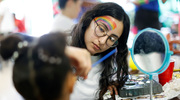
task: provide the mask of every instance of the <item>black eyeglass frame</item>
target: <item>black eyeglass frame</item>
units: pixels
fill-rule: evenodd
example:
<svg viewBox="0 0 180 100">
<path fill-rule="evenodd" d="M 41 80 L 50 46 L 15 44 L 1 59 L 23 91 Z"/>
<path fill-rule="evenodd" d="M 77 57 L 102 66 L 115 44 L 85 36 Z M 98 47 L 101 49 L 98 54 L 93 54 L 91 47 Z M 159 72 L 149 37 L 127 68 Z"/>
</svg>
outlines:
<svg viewBox="0 0 180 100">
<path fill-rule="evenodd" d="M 96 30 L 97 26 L 99 26 L 101 26 L 96 22 L 95 18 L 94 20 L 96 24 L 97 25 L 94 30 L 95 35 L 99 37 L 102 37 L 106 35 L 109 37 L 106 39 L 106 45 L 111 48 L 114 47 L 116 47 L 118 44 L 118 40 L 116 40 L 116 41 L 113 45 L 109 46 L 107 43 L 107 40 L 111 38 L 112 37 L 108 35 L 106 30 L 105 32 L 106 34 L 101 36 L 97 35 Z M 107 27 L 106 26 L 106 28 L 107 28 Z"/>
</svg>

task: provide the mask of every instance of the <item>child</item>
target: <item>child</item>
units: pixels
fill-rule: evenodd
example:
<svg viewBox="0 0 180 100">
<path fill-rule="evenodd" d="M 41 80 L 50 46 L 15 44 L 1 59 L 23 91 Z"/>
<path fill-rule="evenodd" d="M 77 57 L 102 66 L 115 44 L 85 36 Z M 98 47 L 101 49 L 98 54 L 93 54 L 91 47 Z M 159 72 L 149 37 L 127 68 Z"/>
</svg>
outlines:
<svg viewBox="0 0 180 100">
<path fill-rule="evenodd" d="M 70 54 L 66 53 L 65 52 L 65 48 L 68 52 L 66 45 L 65 35 L 64 35 L 60 33 L 54 33 L 52 34 L 47 34 L 42 36 L 38 39 L 34 39 L 34 41 L 29 41 L 29 42 L 25 39 L 16 34 L 17 35 L 12 35 L 7 37 L 3 40 L 1 42 L 0 55 L 1 53 L 2 58 L 6 60 L 11 58 L 11 56 L 14 60 L 13 77 L 13 82 L 15 87 L 20 94 L 27 100 L 69 100 L 69 96 L 73 90 L 74 82 L 75 84 L 76 77 L 73 73 L 72 69 L 70 65 L 70 59 L 68 58 Z M 90 69 L 90 67 L 86 68 L 84 76 L 87 75 L 87 74 Z"/>
</svg>

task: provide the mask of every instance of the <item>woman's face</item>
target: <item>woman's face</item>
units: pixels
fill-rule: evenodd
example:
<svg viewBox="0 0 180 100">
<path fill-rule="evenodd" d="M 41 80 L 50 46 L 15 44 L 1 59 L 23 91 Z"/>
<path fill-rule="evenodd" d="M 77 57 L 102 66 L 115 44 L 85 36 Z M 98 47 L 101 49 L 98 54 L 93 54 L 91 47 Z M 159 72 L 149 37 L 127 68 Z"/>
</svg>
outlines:
<svg viewBox="0 0 180 100">
<path fill-rule="evenodd" d="M 114 42 L 115 41 L 119 39 L 122 34 L 123 30 L 123 22 L 116 19 L 110 16 L 99 16 L 101 17 L 96 17 L 95 19 L 91 21 L 90 25 L 85 32 L 85 43 L 88 51 L 93 55 L 97 53 L 100 53 L 105 51 L 111 47 L 109 46 L 112 46 Z"/>
</svg>

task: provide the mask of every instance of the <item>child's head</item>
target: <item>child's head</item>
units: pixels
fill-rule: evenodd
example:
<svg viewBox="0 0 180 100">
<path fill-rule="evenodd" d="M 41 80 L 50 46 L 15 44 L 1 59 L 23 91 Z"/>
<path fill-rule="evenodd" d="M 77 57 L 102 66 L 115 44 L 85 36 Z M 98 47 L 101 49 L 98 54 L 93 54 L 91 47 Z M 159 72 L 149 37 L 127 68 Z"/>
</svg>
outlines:
<svg viewBox="0 0 180 100">
<path fill-rule="evenodd" d="M 73 74 L 71 68 L 69 60 L 65 54 L 64 52 L 66 44 L 65 37 L 63 34 L 59 33 L 51 33 L 42 36 L 38 39 L 35 40 L 27 45 L 26 46 L 27 42 L 24 42 L 24 40 L 17 37 L 14 37 L 10 36 L 4 39 L 1 44 L 1 48 L 0 51 L 4 50 L 4 41 L 14 41 L 12 46 L 13 51 L 9 51 L 9 59 L 12 55 L 12 57 L 16 58 L 15 61 L 13 71 L 13 79 L 14 85 L 17 90 L 25 99 L 30 100 L 61 100 L 68 100 L 70 93 L 72 92 L 73 86 L 75 79 Z M 17 51 L 18 55 L 19 56 L 16 55 L 15 57 L 15 55 Z M 11 40 L 8 39 L 11 38 Z"/>
<path fill-rule="evenodd" d="M 81 6 L 83 2 L 83 0 L 59 0 L 59 6 L 61 9 L 63 14 L 64 14 L 69 17 L 73 19 L 78 17 L 79 13 L 81 10 Z"/>
</svg>

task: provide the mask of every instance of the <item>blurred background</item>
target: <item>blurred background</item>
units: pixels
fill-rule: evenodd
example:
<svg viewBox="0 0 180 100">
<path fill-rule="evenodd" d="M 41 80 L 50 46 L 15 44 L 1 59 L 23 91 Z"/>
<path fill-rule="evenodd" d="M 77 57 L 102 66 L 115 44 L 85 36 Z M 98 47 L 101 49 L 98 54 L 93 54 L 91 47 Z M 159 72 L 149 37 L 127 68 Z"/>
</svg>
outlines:
<svg viewBox="0 0 180 100">
<path fill-rule="evenodd" d="M 58 6 L 58 0 L 2 0 L 3 2 L 7 2 L 3 4 L 5 5 L 0 4 L 2 5 L 0 6 L 4 6 L 8 7 L 9 11 L 13 14 L 14 14 L 16 21 L 18 20 L 22 22 L 20 23 L 23 24 L 25 29 L 23 29 L 20 31 L 35 36 L 41 36 L 41 35 L 49 32 L 54 18 L 56 14 L 61 13 Z M 179 0 L 167 0 L 166 3 L 163 4 L 161 0 L 159 0 L 160 10 L 160 12 L 159 19 L 162 25 L 162 28 L 168 28 L 169 32 L 172 28 L 174 32 L 175 31 L 177 30 L 174 30 L 175 25 L 178 25 L 179 21 L 179 15 L 180 7 Z M 135 9 L 135 5 L 130 1 L 134 1 L 132 0 L 84 0 L 81 11 L 78 18 L 74 20 L 77 22 L 83 13 L 87 10 L 93 6 L 97 3 L 108 2 L 113 2 L 117 3 L 123 7 L 129 16 L 131 20 L 131 26 L 135 25 L 134 24 L 133 20 L 134 20 Z M 14 31 L 18 31 L 16 27 L 16 30 L 12 30 Z"/>
<path fill-rule="evenodd" d="M 49 32 L 50 32 L 55 16 L 61 12 L 60 8 L 58 4 L 58 0 L 0 0 L 0 36 L 14 33 L 19 32 L 33 36 L 38 37 Z M 159 14 L 160 30 L 168 40 L 170 47 L 171 50 L 174 51 L 174 58 L 180 61 L 180 6 L 180 0 L 168 0 L 164 3 L 162 3 L 162 0 L 158 0 L 159 6 Z M 73 19 L 74 23 L 77 23 L 80 19 L 84 12 L 90 9 L 94 6 L 99 3 L 110 2 L 114 2 L 122 6 L 128 15 L 130 19 L 131 25 L 130 33 L 128 41 L 128 47 L 131 48 L 133 41 L 134 38 L 138 31 L 134 24 L 135 15 L 136 9 L 136 5 L 132 3 L 135 0 L 83 0 L 83 3 L 81 7 L 81 10 L 77 18 Z M 0 100 L 22 100 L 21 96 L 19 96 L 13 86 L 11 78 L 12 74 L 11 72 L 13 67 L 9 67 L 3 68 L 3 64 L 1 64 L 0 69 Z M 131 70 L 136 70 L 131 59 L 129 57 L 129 65 L 131 68 Z M 175 68 L 175 69 L 180 70 L 180 63 L 177 62 Z M 13 65 L 6 62 L 5 62 L 7 66 L 11 66 Z M 3 20 L 7 20 L 7 22 L 3 22 Z M 7 24 L 10 27 L 6 28 Z M 5 26 L 5 28 L 2 27 Z M 171 42 L 174 41 L 176 42 Z"/>
</svg>

